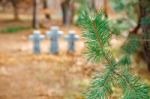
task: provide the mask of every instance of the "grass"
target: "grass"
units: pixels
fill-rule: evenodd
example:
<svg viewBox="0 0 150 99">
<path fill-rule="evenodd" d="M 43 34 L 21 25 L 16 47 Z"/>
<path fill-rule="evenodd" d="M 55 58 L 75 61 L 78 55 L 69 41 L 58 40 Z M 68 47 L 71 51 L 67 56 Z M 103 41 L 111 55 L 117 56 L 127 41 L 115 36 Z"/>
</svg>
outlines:
<svg viewBox="0 0 150 99">
<path fill-rule="evenodd" d="M 24 30 L 28 30 L 32 28 L 29 26 L 14 26 L 12 27 L 8 27 L 4 29 L 2 29 L 1 28 L 0 33 L 14 33 L 19 32 Z"/>
</svg>

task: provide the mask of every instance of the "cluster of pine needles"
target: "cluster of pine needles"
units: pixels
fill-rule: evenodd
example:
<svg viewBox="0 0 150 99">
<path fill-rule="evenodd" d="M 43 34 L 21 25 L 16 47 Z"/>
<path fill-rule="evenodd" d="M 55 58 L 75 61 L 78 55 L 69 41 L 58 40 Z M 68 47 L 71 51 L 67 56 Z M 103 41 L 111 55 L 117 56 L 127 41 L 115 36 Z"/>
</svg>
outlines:
<svg viewBox="0 0 150 99">
<path fill-rule="evenodd" d="M 149 86 L 141 81 L 140 78 L 133 74 L 132 74 L 130 70 L 131 66 L 131 54 L 135 52 L 137 50 L 139 41 L 137 37 L 130 36 L 128 42 L 126 42 L 125 46 L 122 47 L 123 51 L 123 55 L 121 55 L 119 60 L 116 59 L 111 51 L 112 50 L 110 45 L 109 42 L 113 34 L 111 32 L 109 21 L 102 11 L 99 12 L 95 14 L 92 14 L 87 11 L 84 11 L 80 17 L 79 19 L 80 25 L 83 29 L 83 37 L 85 38 L 85 42 L 87 49 L 86 53 L 87 58 L 89 61 L 98 63 L 102 61 L 105 61 L 105 69 L 102 74 L 97 73 L 93 78 L 91 82 L 91 85 L 89 89 L 85 94 L 86 98 L 87 99 L 110 99 L 110 98 L 114 91 L 113 89 L 119 87 L 122 91 L 122 96 L 118 98 L 121 99 L 150 99 L 149 90 L 150 90 Z"/>
</svg>

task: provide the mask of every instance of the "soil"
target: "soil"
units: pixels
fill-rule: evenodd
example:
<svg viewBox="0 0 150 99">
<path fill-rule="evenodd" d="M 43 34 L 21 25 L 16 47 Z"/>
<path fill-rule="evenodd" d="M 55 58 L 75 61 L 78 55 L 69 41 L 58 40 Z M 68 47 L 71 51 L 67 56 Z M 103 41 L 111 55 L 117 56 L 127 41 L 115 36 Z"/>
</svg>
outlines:
<svg viewBox="0 0 150 99">
<path fill-rule="evenodd" d="M 82 95 L 86 90 L 92 75 L 95 71 L 99 70 L 100 72 L 103 71 L 103 67 L 99 64 L 93 64 L 87 61 L 84 56 L 83 53 L 85 49 L 84 44 L 82 38 L 76 43 L 77 48 L 75 54 L 67 54 L 67 43 L 64 39 L 60 39 L 60 54 L 56 55 L 49 54 L 49 47 L 50 43 L 47 39 L 43 41 L 41 45 L 42 47 L 42 53 L 39 55 L 34 55 L 32 51 L 32 42 L 28 40 L 28 36 L 32 34 L 33 30 L 26 30 L 24 31 L 20 31 L 16 33 L 0 33 L 0 99 L 84 99 Z M 149 84 L 150 80 L 149 73 L 145 68 L 139 69 L 135 68 L 136 73 L 137 73 Z M 6 28 L 10 26 L 19 25 L 29 25 L 29 22 L 24 22 L 21 21 L 17 22 L 0 22 L 0 28 Z M 59 24 L 60 30 L 63 30 L 66 35 L 69 28 L 70 29 L 76 30 L 77 34 L 81 36 L 82 34 L 79 28 L 74 26 L 68 27 L 63 26 Z M 45 29 L 41 32 L 44 34 Z M 115 99 L 117 98 L 112 98 Z"/>
<path fill-rule="evenodd" d="M 34 55 L 32 51 L 32 42 L 28 40 L 28 36 L 32 34 L 32 30 L 24 30 L 26 31 L 22 31 L 15 33 L 0 33 L 0 46 L 1 44 L 0 51 L 0 99 L 82 99 L 82 94 L 87 86 L 91 75 L 95 69 L 96 65 L 93 64 L 88 62 L 84 57 L 82 53 L 84 49 L 84 45 L 82 39 L 76 43 L 77 48 L 75 53 L 73 54 L 68 54 L 67 51 L 67 42 L 63 40 L 65 39 L 60 39 L 60 54 L 56 55 L 49 54 L 49 47 L 50 43 L 47 39 L 43 41 L 41 45 L 42 47 L 42 51 L 40 55 Z M 25 25 L 29 25 L 29 23 L 17 22 L 11 22 L 11 24 L 6 22 L 2 22 L 1 21 L 0 26 L 3 26 L 3 28 L 11 26 L 23 24 Z M 80 35 L 80 30 L 76 27 L 71 27 L 69 28 L 75 29 L 78 33 Z M 60 26 L 63 31 L 67 31 L 68 27 L 64 27 Z M 44 30 L 43 33 L 44 35 Z"/>
</svg>

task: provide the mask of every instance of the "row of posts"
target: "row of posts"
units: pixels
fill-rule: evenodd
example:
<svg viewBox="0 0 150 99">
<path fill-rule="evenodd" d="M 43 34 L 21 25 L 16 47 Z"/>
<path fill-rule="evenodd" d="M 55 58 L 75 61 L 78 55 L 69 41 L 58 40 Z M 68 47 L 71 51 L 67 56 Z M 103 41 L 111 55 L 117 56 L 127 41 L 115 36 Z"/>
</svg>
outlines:
<svg viewBox="0 0 150 99">
<path fill-rule="evenodd" d="M 55 26 L 52 26 L 50 31 L 48 31 L 46 32 L 46 36 L 45 38 L 45 35 L 42 35 L 39 30 L 35 30 L 32 35 L 29 36 L 29 38 L 33 43 L 33 50 L 34 54 L 39 54 L 41 53 L 41 49 L 40 44 L 41 46 L 41 40 L 42 42 L 46 37 L 47 37 L 50 41 L 51 42 L 50 45 L 49 52 L 53 54 L 58 54 L 59 52 L 59 38 L 62 37 L 63 33 L 62 31 L 59 31 L 59 27 Z M 76 35 L 75 31 L 69 31 L 68 35 L 64 37 L 65 39 L 68 43 L 68 52 L 71 53 L 75 52 L 75 43 L 78 39 L 79 41 L 79 37 L 80 36 Z"/>
</svg>

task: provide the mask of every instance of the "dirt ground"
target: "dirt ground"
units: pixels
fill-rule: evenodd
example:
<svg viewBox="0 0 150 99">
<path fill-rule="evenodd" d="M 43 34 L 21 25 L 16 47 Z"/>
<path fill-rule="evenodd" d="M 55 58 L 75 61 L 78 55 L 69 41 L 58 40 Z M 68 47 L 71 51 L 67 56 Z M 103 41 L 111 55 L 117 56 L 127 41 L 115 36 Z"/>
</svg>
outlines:
<svg viewBox="0 0 150 99">
<path fill-rule="evenodd" d="M 44 40 L 42 43 L 42 51 L 41 55 L 34 55 L 32 52 L 32 42 L 28 40 L 28 35 L 32 34 L 32 30 L 25 30 L 27 31 L 23 31 L 16 33 L 0 33 L 0 88 L 0 99 L 82 99 L 82 94 L 87 86 L 89 82 L 89 79 L 96 66 L 86 61 L 82 53 L 84 49 L 84 45 L 82 39 L 75 44 L 79 47 L 77 47 L 77 52 L 73 55 L 68 55 L 67 52 L 67 42 L 62 39 L 60 39 L 60 51 L 59 55 L 54 55 L 48 54 L 49 47 L 50 43 L 49 40 Z M 16 23 L 11 22 L 11 23 L 2 22 L 1 21 L 0 26 L 5 27 L 12 26 L 16 24 L 20 24 L 20 22 Z M 62 27 L 62 30 L 66 31 L 67 29 Z M 80 31 L 75 27 L 72 28 L 75 29 L 78 31 Z"/>
<path fill-rule="evenodd" d="M 89 79 L 90 79 L 92 74 L 97 70 L 102 71 L 103 67 L 99 64 L 98 65 L 90 63 L 91 62 L 86 61 L 86 60 L 83 54 L 84 50 L 84 46 L 82 38 L 76 43 L 77 47 L 77 52 L 73 55 L 71 55 L 67 54 L 67 42 L 62 39 L 60 39 L 60 51 L 59 55 L 52 55 L 48 53 L 50 43 L 47 39 L 42 42 L 42 51 L 41 55 L 34 55 L 32 52 L 32 42 L 28 40 L 28 35 L 32 34 L 32 30 L 24 30 L 26 31 L 21 31 L 17 33 L 0 33 L 0 99 L 83 99 L 82 95 L 83 93 L 86 89 L 89 83 Z M 22 22 L 0 22 L 1 29 L 2 28 L 3 28 L 16 25 L 27 25 L 30 23 Z M 136 67 L 136 72 L 141 76 L 149 83 L 150 79 L 148 71 L 144 68 L 143 68 L 139 70 Z M 81 32 L 79 28 L 72 26 L 74 27 L 64 27 L 60 25 L 60 29 L 64 31 L 66 35 L 68 29 L 72 29 L 77 31 L 77 34 L 81 36 Z M 44 35 L 44 30 L 43 33 Z"/>
</svg>

